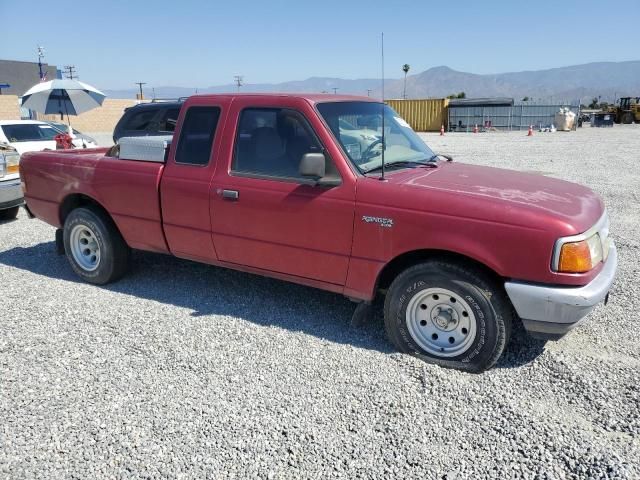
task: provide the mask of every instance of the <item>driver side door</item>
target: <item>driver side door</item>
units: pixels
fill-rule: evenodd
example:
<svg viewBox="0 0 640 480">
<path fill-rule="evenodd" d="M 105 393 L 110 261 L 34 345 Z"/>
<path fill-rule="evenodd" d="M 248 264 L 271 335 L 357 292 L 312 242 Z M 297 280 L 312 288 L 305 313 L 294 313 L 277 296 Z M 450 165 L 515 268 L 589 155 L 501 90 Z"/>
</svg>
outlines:
<svg viewBox="0 0 640 480">
<path fill-rule="evenodd" d="M 210 209 L 214 245 L 221 261 L 341 286 L 345 284 L 352 241 L 355 204 L 355 182 L 339 173 L 322 140 L 303 111 L 293 104 L 291 108 L 273 107 L 264 101 L 248 98 L 234 100 L 235 111 L 230 112 L 229 129 L 233 129 L 233 142 L 226 146 L 231 162 L 228 170 L 216 172 L 213 184 Z M 327 160 L 327 170 L 332 172 L 341 180 L 334 186 L 314 186 L 299 174 L 299 164 L 303 153 L 323 152 Z"/>
</svg>

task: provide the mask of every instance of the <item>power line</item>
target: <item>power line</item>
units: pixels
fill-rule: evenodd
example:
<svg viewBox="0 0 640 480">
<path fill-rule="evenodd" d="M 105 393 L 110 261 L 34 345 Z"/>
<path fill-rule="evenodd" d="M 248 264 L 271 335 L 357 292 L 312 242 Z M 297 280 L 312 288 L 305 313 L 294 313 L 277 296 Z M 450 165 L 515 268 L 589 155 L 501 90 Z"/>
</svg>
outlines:
<svg viewBox="0 0 640 480">
<path fill-rule="evenodd" d="M 139 86 L 140 93 L 139 96 L 139 100 L 143 100 L 144 99 L 142 86 L 146 84 L 146 82 L 133 82 Z"/>
<path fill-rule="evenodd" d="M 241 75 L 235 75 L 234 78 L 234 82 L 236 83 L 238 92 L 240 91 L 240 87 L 244 85 L 243 80 L 243 76 Z"/>
<path fill-rule="evenodd" d="M 75 72 L 76 68 L 74 65 L 66 65 L 68 66 L 64 66 L 64 73 L 66 77 L 67 78 L 73 80 L 75 75 L 75 78 L 79 78 Z"/>
<path fill-rule="evenodd" d="M 39 77 L 41 82 L 44 82 L 46 79 L 46 74 L 43 70 L 43 64 L 42 62 L 44 58 L 44 47 L 38 45 L 37 49 L 38 55 Z"/>
</svg>

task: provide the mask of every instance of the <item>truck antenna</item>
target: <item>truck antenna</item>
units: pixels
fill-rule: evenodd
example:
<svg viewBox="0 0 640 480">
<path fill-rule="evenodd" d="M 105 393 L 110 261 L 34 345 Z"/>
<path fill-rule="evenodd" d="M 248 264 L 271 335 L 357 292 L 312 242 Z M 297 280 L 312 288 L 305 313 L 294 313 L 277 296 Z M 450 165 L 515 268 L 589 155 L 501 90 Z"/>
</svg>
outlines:
<svg viewBox="0 0 640 480">
<path fill-rule="evenodd" d="M 382 128 L 381 149 L 382 147 L 381 158 L 381 176 L 378 180 L 385 181 L 385 105 L 384 100 L 385 96 L 384 89 L 384 83 L 385 78 L 384 71 L 384 34 L 382 31 L 381 36 L 381 70 L 382 76 L 381 80 L 382 88 L 382 120 L 381 122 Z"/>
</svg>

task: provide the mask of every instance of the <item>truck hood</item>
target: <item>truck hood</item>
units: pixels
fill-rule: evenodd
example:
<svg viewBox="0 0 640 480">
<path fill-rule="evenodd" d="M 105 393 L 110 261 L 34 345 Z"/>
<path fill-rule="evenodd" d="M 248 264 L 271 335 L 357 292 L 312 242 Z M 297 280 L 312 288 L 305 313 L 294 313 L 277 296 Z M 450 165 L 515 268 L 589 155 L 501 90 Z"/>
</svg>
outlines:
<svg viewBox="0 0 640 480">
<path fill-rule="evenodd" d="M 422 167 L 398 171 L 389 176 L 389 181 L 395 183 L 403 190 L 408 189 L 426 192 L 439 192 L 432 200 L 443 198 L 450 213 L 452 207 L 466 206 L 468 216 L 493 216 L 495 220 L 511 223 L 519 223 L 532 217 L 559 220 L 576 233 L 587 230 L 600 218 L 604 209 L 601 199 L 591 190 L 581 185 L 536 174 L 532 174 L 503 169 L 459 163 L 438 162 L 438 168 L 426 168 Z M 430 209 L 440 209 L 446 206 L 438 200 L 436 205 L 426 206 Z"/>
</svg>

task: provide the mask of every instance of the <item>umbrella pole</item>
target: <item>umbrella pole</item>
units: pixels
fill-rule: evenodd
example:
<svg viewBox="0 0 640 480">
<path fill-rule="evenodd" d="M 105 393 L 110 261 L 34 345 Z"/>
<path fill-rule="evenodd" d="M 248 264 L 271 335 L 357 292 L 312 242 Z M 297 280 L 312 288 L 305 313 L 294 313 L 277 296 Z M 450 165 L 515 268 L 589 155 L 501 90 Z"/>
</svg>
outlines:
<svg viewBox="0 0 640 480">
<path fill-rule="evenodd" d="M 64 103 L 65 111 L 67 119 L 67 122 L 70 127 L 70 120 L 68 112 L 67 104 L 66 100 Z M 70 99 L 71 98 L 69 98 L 67 93 L 66 95 L 69 99 L 70 102 Z"/>
</svg>

